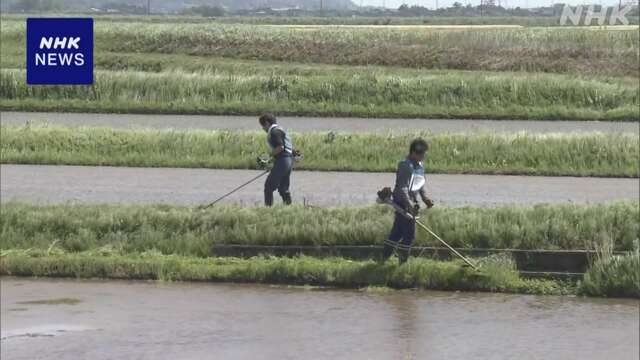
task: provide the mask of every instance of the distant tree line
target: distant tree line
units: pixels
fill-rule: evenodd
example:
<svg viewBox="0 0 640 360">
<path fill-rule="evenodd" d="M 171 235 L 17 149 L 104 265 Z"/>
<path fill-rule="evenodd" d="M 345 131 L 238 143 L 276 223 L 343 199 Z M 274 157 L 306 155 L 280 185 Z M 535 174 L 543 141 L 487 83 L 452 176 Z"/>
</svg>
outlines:
<svg viewBox="0 0 640 360">
<path fill-rule="evenodd" d="M 60 10 L 58 5 L 55 1 L 51 0 L 17 0 L 8 6 L 8 10 L 14 12 L 50 12 Z"/>
<path fill-rule="evenodd" d="M 505 8 L 496 4 L 496 0 L 483 0 L 481 5 L 463 5 L 459 2 L 455 2 L 452 6 L 435 9 L 417 5 L 410 6 L 405 4 L 396 9 L 386 9 L 374 7 L 356 7 L 351 0 L 325 0 L 324 4 L 330 4 L 323 8 L 318 8 L 316 0 L 300 0 L 300 4 L 307 5 L 293 8 L 264 6 L 257 8 L 248 7 L 254 2 L 249 2 L 244 6 L 240 6 L 241 1 L 234 2 L 235 7 L 230 7 L 226 0 L 193 0 L 188 3 L 182 0 L 120 0 L 4 0 L 1 5 L 2 11 L 28 13 L 65 12 L 81 12 L 116 13 L 138 15 L 148 13 L 148 4 L 152 4 L 151 13 L 167 13 L 208 17 L 221 17 L 229 15 L 266 16 L 357 16 L 390 18 L 395 17 L 422 17 L 445 16 L 465 17 L 488 16 L 560 16 L 565 4 L 557 4 L 547 7 L 540 7 L 532 9 L 517 8 Z M 283 2 L 279 0 L 261 1 L 262 4 L 272 4 L 279 5 Z M 627 15 L 638 17 L 638 7 L 635 6 L 634 10 Z M 597 12 L 601 5 L 595 5 Z"/>
<path fill-rule="evenodd" d="M 214 6 L 203 5 L 199 6 L 195 6 L 186 8 L 180 12 L 184 15 L 198 15 L 206 17 L 221 17 L 227 15 L 227 11 L 223 7 L 219 6 Z"/>
<path fill-rule="evenodd" d="M 524 16 L 543 15 L 529 9 L 523 9 L 519 7 L 515 8 L 505 8 L 501 6 L 493 4 L 490 2 L 480 5 L 473 6 L 470 4 L 463 6 L 460 2 L 456 2 L 450 7 L 443 7 L 436 9 L 431 9 L 421 6 L 415 6 L 401 5 L 397 10 L 396 14 L 399 16 L 411 17 L 430 16 L 503 16 Z M 544 12 L 545 15 L 554 15 L 555 11 Z"/>
</svg>

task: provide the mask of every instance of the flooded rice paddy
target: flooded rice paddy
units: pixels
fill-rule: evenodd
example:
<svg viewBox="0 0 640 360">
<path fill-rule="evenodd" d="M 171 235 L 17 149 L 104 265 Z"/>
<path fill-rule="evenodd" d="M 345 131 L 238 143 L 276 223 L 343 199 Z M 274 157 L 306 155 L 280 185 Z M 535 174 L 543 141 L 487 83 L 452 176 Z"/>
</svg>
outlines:
<svg viewBox="0 0 640 360">
<path fill-rule="evenodd" d="M 16 279 L 1 278 L 2 322 L 2 359 L 9 359 L 249 359 L 563 359 L 638 359 L 639 320 L 637 300 L 633 300 L 420 291 L 351 291 L 253 285 Z"/>
</svg>

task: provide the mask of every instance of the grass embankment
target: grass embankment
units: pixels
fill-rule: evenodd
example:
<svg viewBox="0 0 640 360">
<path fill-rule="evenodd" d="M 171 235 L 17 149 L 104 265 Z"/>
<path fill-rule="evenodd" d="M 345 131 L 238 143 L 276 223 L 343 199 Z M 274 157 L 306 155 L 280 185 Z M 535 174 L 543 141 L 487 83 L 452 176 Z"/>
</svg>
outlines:
<svg viewBox="0 0 640 360">
<path fill-rule="evenodd" d="M 534 280 L 520 278 L 512 261 L 500 256 L 482 259 L 483 271 L 478 273 L 463 267 L 457 262 L 447 262 L 424 259 L 412 259 L 406 264 L 399 267 L 395 261 L 382 264 L 374 261 L 352 261 L 338 258 L 320 259 L 308 257 L 287 258 L 259 257 L 250 259 L 220 258 L 205 259 L 163 255 L 154 252 L 139 254 L 118 255 L 107 252 L 96 252 L 71 254 L 59 252 L 51 254 L 19 251 L 4 251 L 0 259 L 0 275 L 124 279 L 230 282 L 244 282 L 324 286 L 355 288 L 371 286 L 382 286 L 394 288 L 409 288 L 474 291 L 490 291 L 541 294 L 562 294 L 576 291 L 570 284 L 547 280 Z"/>
<path fill-rule="evenodd" d="M 550 280 L 528 279 L 520 277 L 513 261 L 507 257 L 499 255 L 475 260 L 482 267 L 479 272 L 461 266 L 460 262 L 447 262 L 414 258 L 400 267 L 396 262 L 354 261 L 337 258 L 318 259 L 304 256 L 293 258 L 259 257 L 248 259 L 226 258 L 197 258 L 172 255 L 162 255 L 156 252 L 120 255 L 108 249 L 98 250 L 92 252 L 68 253 L 57 250 L 45 252 L 16 250 L 1 251 L 0 256 L 0 275 L 21 276 L 123 279 L 177 281 L 241 282 L 341 287 L 346 288 L 379 287 L 466 291 L 484 291 L 552 295 L 576 294 L 640 298 L 640 276 L 637 271 L 640 263 L 637 253 L 618 258 L 614 263 L 623 265 L 608 266 L 604 273 L 598 264 L 585 276 L 585 280 L 574 283 Z"/>
<path fill-rule="evenodd" d="M 26 85 L 25 70 L 0 70 L 0 84 L 1 108 L 7 110 L 75 111 L 102 112 L 216 114 L 256 114 L 267 110 L 281 114 L 374 117 L 490 118 L 556 119 L 591 120 L 640 120 L 638 84 L 625 81 L 590 80 L 557 75 L 529 75 L 461 73 L 405 77 L 390 75 L 360 75 L 348 74 L 332 76 L 246 75 L 160 72 L 98 71 L 94 87 L 55 86 L 35 87 Z"/>
<path fill-rule="evenodd" d="M 597 296 L 604 294 L 609 296 L 630 297 L 640 298 L 640 252 L 636 251 L 628 255 L 622 256 L 607 255 L 596 261 L 584 276 L 584 280 L 581 284 L 581 291 L 586 294 Z"/>
<path fill-rule="evenodd" d="M 0 275 L 90 278 L 249 282 L 347 287 L 383 286 L 395 288 L 490 291 L 542 294 L 585 294 L 597 296 L 640 297 L 638 254 L 598 260 L 582 282 L 576 284 L 545 280 L 520 279 L 513 261 L 500 255 L 476 259 L 482 269 L 480 273 L 462 267 L 459 261 L 446 262 L 427 259 L 411 259 L 407 265 L 398 266 L 396 261 L 381 263 L 331 258 L 296 257 L 292 258 L 258 257 L 247 259 L 209 257 L 212 244 L 226 243 L 331 245 L 336 244 L 380 244 L 390 225 L 391 213 L 384 207 L 352 209 L 309 209 L 298 207 L 266 209 L 254 208 L 221 207 L 208 211 L 166 206 L 107 206 L 73 205 L 41 206 L 11 203 L 2 205 L 0 248 Z M 455 246 L 477 246 L 523 248 L 580 248 L 615 244 L 616 249 L 628 250 L 634 248 L 638 232 L 638 205 L 633 203 L 593 206 L 539 206 L 528 209 L 509 207 L 494 209 L 434 209 L 424 219 Z M 433 245 L 420 234 L 417 245 Z"/>
<path fill-rule="evenodd" d="M 389 134 L 343 133 L 311 133 L 292 133 L 294 144 L 303 152 L 304 158 L 296 168 L 308 170 L 363 171 L 394 171 L 398 161 L 406 154 L 409 142 L 417 136 L 425 137 L 431 145 L 426 162 L 427 171 L 438 173 L 556 175 L 637 177 L 639 173 L 638 164 L 640 160 L 638 136 L 618 134 L 572 134 L 568 135 L 504 134 L 475 133 L 471 134 L 432 134 L 424 132 Z M 2 163 L 135 166 L 158 167 L 189 167 L 249 169 L 256 167 L 255 158 L 266 150 L 264 131 L 155 130 L 137 129 L 75 128 L 40 125 L 27 127 L 2 126 L 0 152 Z"/>
<path fill-rule="evenodd" d="M 114 22 L 97 20 L 95 27 L 96 52 L 134 52 L 202 55 L 241 59 L 253 59 L 349 65 L 382 65 L 436 69 L 545 72 L 591 75 L 638 76 L 638 29 L 623 31 L 594 31 L 578 28 L 541 28 L 466 30 L 426 30 L 418 28 L 338 27 L 294 27 L 206 24 L 175 24 L 140 22 Z M 24 21 L 7 20 L 2 22 L 2 47 L 12 53 L 23 47 L 25 34 Z"/>
<path fill-rule="evenodd" d="M 388 234 L 393 216 L 391 210 L 384 206 L 357 208 L 305 208 L 301 206 L 266 208 L 244 208 L 232 206 L 221 206 L 208 210 L 169 206 L 72 205 L 35 205 L 10 203 L 2 205 L 0 221 L 0 249 L 48 249 L 52 246 L 70 252 L 88 251 L 108 247 L 126 254 L 155 250 L 165 254 L 202 257 L 211 256 L 213 245 L 228 244 L 265 245 L 381 245 Z M 638 202 L 601 205 L 541 205 L 533 207 L 508 206 L 493 208 L 435 208 L 423 214 L 423 221 L 453 246 L 463 248 L 574 250 L 581 249 L 593 249 L 594 245 L 612 243 L 614 250 L 627 251 L 633 250 L 640 231 Z M 419 230 L 415 246 L 440 246 L 436 240 Z"/>
</svg>

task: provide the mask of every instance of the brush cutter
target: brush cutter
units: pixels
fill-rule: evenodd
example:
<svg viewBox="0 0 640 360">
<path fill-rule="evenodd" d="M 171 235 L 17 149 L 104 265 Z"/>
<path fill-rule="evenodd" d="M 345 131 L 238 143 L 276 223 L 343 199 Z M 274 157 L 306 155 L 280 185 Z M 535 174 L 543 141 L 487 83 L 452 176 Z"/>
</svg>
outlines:
<svg viewBox="0 0 640 360">
<path fill-rule="evenodd" d="M 418 221 L 419 217 L 411 214 L 394 202 L 393 202 L 391 198 L 392 194 L 391 188 L 387 187 L 379 191 L 378 194 L 377 203 L 391 205 L 394 209 L 394 210 L 403 216 L 414 221 L 419 226 L 425 230 L 434 237 L 447 248 L 458 257 L 475 270 L 478 270 L 478 267 L 469 259 L 460 253 L 452 247 L 428 227 L 422 223 L 423 222 Z"/>
<path fill-rule="evenodd" d="M 222 200 L 243 188 L 259 179 L 271 171 L 270 165 L 271 165 L 269 158 L 262 157 L 258 156 L 256 160 L 258 167 L 264 170 L 264 171 L 248 181 L 244 183 L 218 198 L 214 201 L 206 205 L 203 205 L 197 208 L 202 210 L 207 209 L 213 206 Z"/>
</svg>

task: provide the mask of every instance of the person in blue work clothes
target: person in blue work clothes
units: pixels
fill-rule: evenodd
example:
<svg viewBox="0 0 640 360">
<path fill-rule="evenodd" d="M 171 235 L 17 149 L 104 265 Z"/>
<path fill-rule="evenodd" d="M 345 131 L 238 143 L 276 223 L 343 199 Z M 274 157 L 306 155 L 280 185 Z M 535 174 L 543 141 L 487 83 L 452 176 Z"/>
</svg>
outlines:
<svg viewBox="0 0 640 360">
<path fill-rule="evenodd" d="M 277 189 L 285 205 L 291 204 L 292 200 L 291 194 L 289 190 L 291 172 L 292 172 L 294 152 L 292 141 L 284 130 L 277 124 L 277 120 L 275 116 L 271 114 L 264 114 L 258 119 L 261 126 L 267 134 L 267 140 L 274 163 L 272 168 L 265 182 L 264 193 L 264 197 L 265 205 L 269 207 L 273 205 L 273 193 Z"/>
<path fill-rule="evenodd" d="M 419 194 L 422 200 L 428 208 L 432 208 L 435 204 L 427 196 L 425 188 L 425 177 L 423 161 L 428 150 L 428 146 L 425 140 L 421 139 L 416 139 L 410 144 L 409 155 L 403 160 L 399 162 L 396 174 L 396 181 L 392 196 L 393 202 L 413 216 L 417 216 L 420 208 L 417 197 Z M 415 238 L 415 219 L 411 219 L 397 212 L 396 213 L 392 229 L 388 238 L 384 241 L 383 255 L 383 259 L 387 260 L 392 254 L 397 247 L 400 264 L 404 263 L 408 260 L 412 244 Z"/>
</svg>

